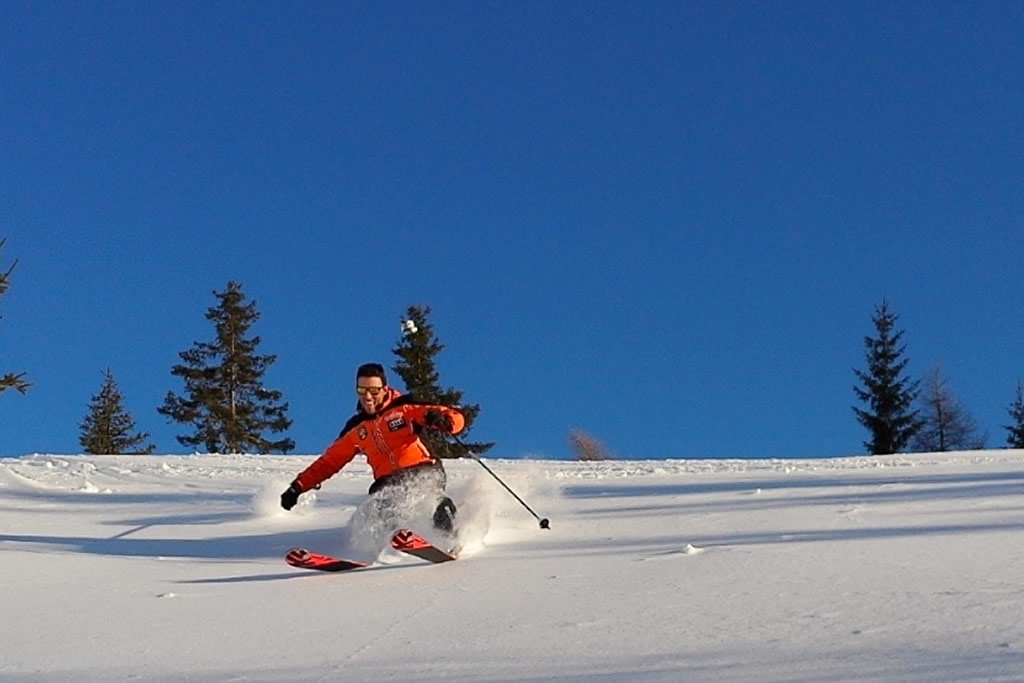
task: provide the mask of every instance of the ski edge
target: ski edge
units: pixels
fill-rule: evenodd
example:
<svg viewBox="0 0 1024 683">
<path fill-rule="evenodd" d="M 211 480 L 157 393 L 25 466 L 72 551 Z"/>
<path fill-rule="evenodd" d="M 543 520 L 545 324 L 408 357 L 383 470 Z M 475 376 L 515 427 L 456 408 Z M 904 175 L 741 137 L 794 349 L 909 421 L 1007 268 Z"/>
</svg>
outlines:
<svg viewBox="0 0 1024 683">
<path fill-rule="evenodd" d="M 460 548 L 445 550 L 431 543 L 418 534 L 408 529 L 400 529 L 391 537 L 390 546 L 398 551 L 434 564 L 439 564 L 458 560 Z M 333 573 L 350 571 L 372 567 L 373 563 L 366 563 L 328 555 L 300 547 L 296 547 L 289 550 L 284 559 L 288 565 L 298 568 Z"/>
<path fill-rule="evenodd" d="M 338 558 L 306 549 L 297 547 L 289 550 L 285 557 L 285 562 L 291 566 L 298 568 L 327 572 L 339 572 L 356 570 L 372 566 L 368 564 L 343 558 Z"/>
<path fill-rule="evenodd" d="M 408 529 L 400 529 L 392 536 L 391 545 L 393 549 L 419 558 L 435 564 L 455 561 L 458 557 L 460 548 L 445 550 L 431 543 L 418 534 Z"/>
</svg>

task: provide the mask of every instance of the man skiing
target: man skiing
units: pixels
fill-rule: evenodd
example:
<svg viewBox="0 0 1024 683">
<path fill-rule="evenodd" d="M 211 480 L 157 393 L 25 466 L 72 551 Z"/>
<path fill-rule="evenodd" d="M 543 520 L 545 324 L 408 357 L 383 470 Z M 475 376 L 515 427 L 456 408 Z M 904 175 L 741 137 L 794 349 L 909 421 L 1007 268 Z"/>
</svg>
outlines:
<svg viewBox="0 0 1024 683">
<path fill-rule="evenodd" d="M 447 534 L 452 534 L 456 508 L 452 500 L 445 495 L 446 475 L 441 461 L 433 457 L 418 436 L 424 427 L 456 434 L 465 427 L 465 417 L 458 411 L 446 406 L 421 403 L 388 386 L 383 365 L 368 362 L 357 369 L 355 389 L 358 397 L 356 414 L 348 420 L 338 437 L 317 460 L 299 474 L 281 496 L 281 505 L 286 511 L 294 507 L 302 493 L 317 488 L 362 452 L 365 456 L 374 476 L 367 501 L 361 505 L 354 518 L 354 531 L 370 538 L 355 539 L 357 545 L 382 545 L 381 539 L 396 530 L 402 519 L 416 503 L 425 500 L 432 505 L 437 502 L 433 512 L 433 526 Z"/>
</svg>

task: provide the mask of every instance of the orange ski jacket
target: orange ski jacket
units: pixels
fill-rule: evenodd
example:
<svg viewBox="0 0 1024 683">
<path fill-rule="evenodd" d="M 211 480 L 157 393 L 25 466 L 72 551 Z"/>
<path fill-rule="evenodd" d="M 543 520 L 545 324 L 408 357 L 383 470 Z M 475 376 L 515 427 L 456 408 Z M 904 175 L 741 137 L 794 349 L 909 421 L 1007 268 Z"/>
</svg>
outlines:
<svg viewBox="0 0 1024 683">
<path fill-rule="evenodd" d="M 314 488 L 335 474 L 359 453 L 364 453 L 376 480 L 402 469 L 435 461 L 418 436 L 424 427 L 426 412 L 432 409 L 440 411 L 451 419 L 453 428 L 452 433 L 457 435 L 465 426 L 465 418 L 459 411 L 445 406 L 421 403 L 388 386 L 386 398 L 381 408 L 373 415 L 365 413 L 360 407 L 355 415 L 349 419 L 339 436 L 319 458 L 297 476 L 295 481 L 303 492 Z"/>
</svg>

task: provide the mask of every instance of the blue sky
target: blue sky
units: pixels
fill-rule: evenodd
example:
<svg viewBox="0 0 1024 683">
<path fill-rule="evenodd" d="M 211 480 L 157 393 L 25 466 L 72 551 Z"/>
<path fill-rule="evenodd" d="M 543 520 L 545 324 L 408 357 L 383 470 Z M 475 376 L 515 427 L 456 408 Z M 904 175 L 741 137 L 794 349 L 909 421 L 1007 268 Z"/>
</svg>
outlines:
<svg viewBox="0 0 1024 683">
<path fill-rule="evenodd" d="M 298 452 L 319 452 L 354 407 L 352 369 L 371 359 L 392 364 L 400 317 L 409 304 L 429 305 L 444 350 L 438 364 L 442 381 L 483 407 L 472 437 L 499 442 L 493 455 L 567 457 L 567 430 L 585 429 L 623 457 L 810 457 L 861 453 L 867 434 L 853 417 L 854 385 L 873 308 L 885 296 L 900 317 L 913 375 L 941 363 L 955 392 L 999 447 L 1024 360 L 1021 266 L 1024 258 L 1024 4 L 1017 2 L 454 2 L 450 3 L 174 2 L 13 2 L 0 3 L 0 236 L 8 237 L 0 265 L 20 259 L 9 291 L 0 301 L 0 372 L 25 371 L 34 385 L 28 395 L 0 394 L 0 454 L 79 452 L 78 425 L 109 366 L 134 417 L 162 452 L 183 452 L 156 406 L 182 386 L 169 372 L 180 352 L 213 336 L 203 313 L 233 278 L 260 309 L 261 351 L 279 355 L 265 383 L 286 393 Z"/>
</svg>

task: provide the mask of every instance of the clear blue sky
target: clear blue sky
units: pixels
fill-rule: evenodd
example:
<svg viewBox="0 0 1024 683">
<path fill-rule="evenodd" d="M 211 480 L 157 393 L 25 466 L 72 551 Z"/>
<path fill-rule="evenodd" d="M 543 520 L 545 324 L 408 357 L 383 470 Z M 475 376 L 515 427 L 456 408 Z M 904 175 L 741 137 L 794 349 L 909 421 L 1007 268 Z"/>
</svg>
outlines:
<svg viewBox="0 0 1024 683">
<path fill-rule="evenodd" d="M 260 310 L 261 351 L 279 355 L 265 383 L 286 393 L 298 452 L 319 452 L 354 408 L 352 371 L 365 360 L 392 364 L 400 317 L 409 303 L 433 306 L 442 382 L 483 406 L 472 437 L 499 442 L 493 455 L 567 457 L 566 432 L 576 426 L 602 439 L 622 457 L 806 457 L 861 453 L 867 433 L 855 422 L 853 387 L 874 305 L 886 296 L 900 320 L 915 376 L 941 362 L 955 392 L 1001 447 L 1017 380 L 1024 377 L 1024 2 L 462 2 L 393 4 L 341 2 L 0 2 L 0 235 L 8 238 L 0 263 L 21 260 L 0 306 L 0 372 L 25 371 L 34 385 L 28 395 L 0 394 L 0 454 L 79 452 L 78 425 L 110 366 L 131 413 L 162 452 L 184 452 L 156 407 L 182 384 L 169 374 L 181 351 L 213 337 L 204 313 L 231 278 L 240 281 Z"/>
</svg>

